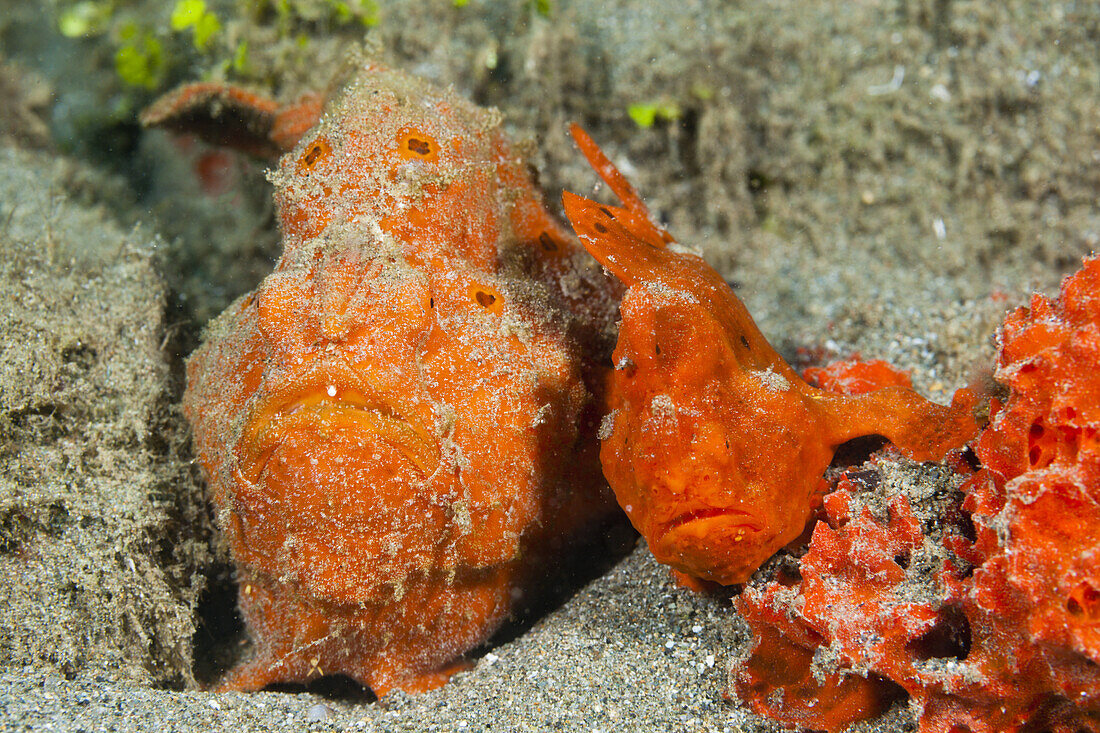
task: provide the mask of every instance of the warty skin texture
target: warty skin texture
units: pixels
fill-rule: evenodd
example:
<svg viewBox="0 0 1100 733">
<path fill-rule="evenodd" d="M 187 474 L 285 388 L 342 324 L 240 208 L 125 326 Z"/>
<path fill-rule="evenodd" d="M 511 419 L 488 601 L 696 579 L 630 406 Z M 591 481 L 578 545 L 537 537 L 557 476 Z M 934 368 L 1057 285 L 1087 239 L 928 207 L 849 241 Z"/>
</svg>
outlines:
<svg viewBox="0 0 1100 733">
<path fill-rule="evenodd" d="M 937 459 L 975 434 L 971 395 L 962 389 L 950 408 L 931 403 L 906 387 L 892 386 L 857 396 L 832 393 L 811 387 L 773 350 L 733 291 L 702 258 L 676 245 L 669 234 L 653 221 L 637 193 L 584 132 L 574 126 L 573 135 L 594 168 L 624 204 L 606 207 L 567 192 L 562 196 L 566 212 L 587 251 L 628 287 L 621 305 L 622 322 L 613 359 L 616 369 L 609 386 L 609 408 L 601 452 L 603 470 L 618 500 L 658 560 L 691 578 L 726 584 L 743 583 L 769 556 L 801 534 L 810 515 L 812 494 L 839 444 L 864 435 L 883 435 L 915 460 Z"/>
<path fill-rule="evenodd" d="M 581 536 L 613 513 L 597 462 L 594 437 L 601 340 L 614 308 L 614 288 L 541 205 L 524 161 L 503 138 L 497 115 L 405 74 L 368 65 L 334 101 L 272 174 L 285 247 L 272 275 L 210 325 L 205 342 L 189 360 L 184 408 L 239 575 L 239 604 L 253 642 L 252 654 L 219 683 L 222 689 L 257 689 L 274 682 L 305 682 L 325 674 L 346 673 L 380 695 L 393 688 L 416 692 L 438 686 L 463 665 L 462 654 L 488 637 L 545 576 L 562 545 Z"/>
</svg>

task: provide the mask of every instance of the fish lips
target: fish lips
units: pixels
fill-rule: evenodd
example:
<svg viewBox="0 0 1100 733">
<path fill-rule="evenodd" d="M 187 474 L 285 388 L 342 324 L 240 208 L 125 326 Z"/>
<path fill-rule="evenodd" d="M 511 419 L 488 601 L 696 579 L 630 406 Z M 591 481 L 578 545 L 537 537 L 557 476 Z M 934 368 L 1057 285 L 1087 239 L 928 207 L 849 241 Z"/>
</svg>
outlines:
<svg viewBox="0 0 1100 733">
<path fill-rule="evenodd" d="M 439 467 L 441 451 L 433 430 L 418 417 L 413 403 L 401 395 L 396 386 L 369 370 L 355 368 L 343 362 L 326 361 L 311 369 L 284 380 L 253 408 L 234 449 L 238 469 L 245 480 L 254 483 L 259 481 L 271 456 L 290 433 L 313 431 L 319 433 L 338 424 L 353 428 L 391 445 L 425 477 L 431 476 Z"/>
<path fill-rule="evenodd" d="M 770 536 L 761 520 L 751 513 L 735 507 L 703 507 L 684 512 L 660 526 L 649 541 L 650 547 L 656 559 L 692 576 L 726 585 L 746 582 L 751 575 L 775 550 L 769 542 Z"/>
</svg>

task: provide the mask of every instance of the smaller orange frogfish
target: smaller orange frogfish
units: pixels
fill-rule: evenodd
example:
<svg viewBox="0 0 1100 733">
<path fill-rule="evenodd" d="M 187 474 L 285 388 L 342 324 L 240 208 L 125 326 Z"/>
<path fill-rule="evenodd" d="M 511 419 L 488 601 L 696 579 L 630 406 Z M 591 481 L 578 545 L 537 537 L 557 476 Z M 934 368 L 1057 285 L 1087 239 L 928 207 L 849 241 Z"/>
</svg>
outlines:
<svg viewBox="0 0 1100 733">
<path fill-rule="evenodd" d="M 192 84 L 151 108 L 145 121 L 217 134 L 208 106 L 237 122 L 225 140 L 261 156 L 287 150 L 272 176 L 285 249 L 272 274 L 208 326 L 202 346 L 189 358 L 183 407 L 237 571 L 239 605 L 253 643 L 252 654 L 223 678 L 221 688 L 256 690 L 274 682 L 306 682 L 324 674 L 345 673 L 380 695 L 394 688 L 415 692 L 441 685 L 462 665 L 462 655 L 491 635 L 524 597 L 544 583 L 555 553 L 617 510 L 600 473 L 594 438 L 599 419 L 596 396 L 616 309 L 613 284 L 543 207 L 525 160 L 505 139 L 497 112 L 478 108 L 458 95 L 397 71 L 367 65 L 323 110 L 315 97 L 289 115 L 271 102 L 232 88 Z"/>
<path fill-rule="evenodd" d="M 972 394 L 960 389 L 950 408 L 931 403 L 906 387 L 894 386 L 851 397 L 812 388 L 782 359 L 759 331 L 746 309 L 720 275 L 699 257 L 676 245 L 668 233 L 653 221 L 637 192 L 583 131 L 574 125 L 572 135 L 591 164 L 624 205 L 608 207 L 565 191 L 563 206 L 580 240 L 593 256 L 628 287 L 621 304 L 621 324 L 609 388 L 609 411 L 600 430 L 602 467 L 616 497 L 659 561 L 692 578 L 729 585 L 745 582 L 766 559 L 801 534 L 811 513 L 811 496 L 839 445 L 859 436 L 882 435 L 915 460 L 938 459 L 976 434 Z"/>
</svg>

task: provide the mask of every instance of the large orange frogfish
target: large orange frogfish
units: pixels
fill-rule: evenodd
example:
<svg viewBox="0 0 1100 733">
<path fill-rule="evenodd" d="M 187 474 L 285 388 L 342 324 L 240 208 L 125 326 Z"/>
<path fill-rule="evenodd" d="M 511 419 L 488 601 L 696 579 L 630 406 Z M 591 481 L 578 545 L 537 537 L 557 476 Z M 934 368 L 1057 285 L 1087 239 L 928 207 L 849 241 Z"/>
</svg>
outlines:
<svg viewBox="0 0 1100 733">
<path fill-rule="evenodd" d="M 524 160 L 505 140 L 498 115 L 406 74 L 369 65 L 321 112 L 316 103 L 289 139 L 270 130 L 276 106 L 232 89 L 187 88 L 154 108 L 167 124 L 192 116 L 205 98 L 262 121 L 275 150 L 293 146 L 272 174 L 285 248 L 271 275 L 214 321 L 187 366 L 188 384 L 182 403 L 238 573 L 239 605 L 253 643 L 251 656 L 226 674 L 221 688 L 253 690 L 274 682 L 304 682 L 324 674 L 345 673 L 380 695 L 393 688 L 416 692 L 438 686 L 462 666 L 461 655 L 490 636 L 543 573 L 555 546 L 616 509 L 600 473 L 596 449 L 595 362 L 615 314 L 612 283 L 543 207 Z"/>
<path fill-rule="evenodd" d="M 812 388 L 772 349 L 730 287 L 703 259 L 676 245 L 668 233 L 653 221 L 636 191 L 583 131 L 574 126 L 572 134 L 589 161 L 624 205 L 607 207 L 565 191 L 563 200 L 566 212 L 587 251 L 628 287 L 621 304 L 621 324 L 608 396 L 610 410 L 601 429 L 603 469 L 616 497 L 659 561 L 692 578 L 728 584 L 744 583 L 768 557 L 801 534 L 811 513 L 811 495 L 839 445 L 858 436 L 881 435 L 917 460 L 937 459 L 975 434 L 971 393 L 961 389 L 950 408 L 931 403 L 909 389 L 897 385 L 853 397 Z"/>
</svg>

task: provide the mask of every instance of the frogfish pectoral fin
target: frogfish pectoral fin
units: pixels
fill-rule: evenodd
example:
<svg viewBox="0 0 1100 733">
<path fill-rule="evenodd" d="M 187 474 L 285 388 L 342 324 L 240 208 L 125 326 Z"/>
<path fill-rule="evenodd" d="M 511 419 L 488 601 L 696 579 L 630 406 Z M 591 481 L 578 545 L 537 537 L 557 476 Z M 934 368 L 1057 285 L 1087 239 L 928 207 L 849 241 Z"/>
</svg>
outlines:
<svg viewBox="0 0 1100 733">
<path fill-rule="evenodd" d="M 978 426 L 974 416 L 974 409 L 977 399 L 969 389 L 959 389 L 948 407 L 929 401 L 911 389 L 893 386 L 859 395 L 848 396 L 823 393 L 819 397 L 832 417 L 829 440 L 835 445 L 854 438 L 869 435 L 882 435 L 915 461 L 941 460 L 949 450 L 962 447 L 978 433 Z"/>
</svg>

